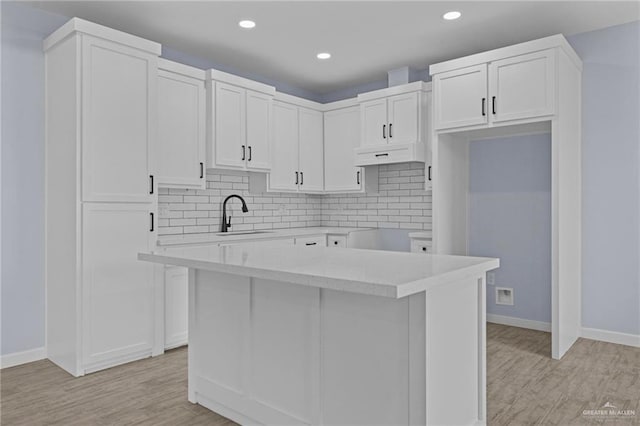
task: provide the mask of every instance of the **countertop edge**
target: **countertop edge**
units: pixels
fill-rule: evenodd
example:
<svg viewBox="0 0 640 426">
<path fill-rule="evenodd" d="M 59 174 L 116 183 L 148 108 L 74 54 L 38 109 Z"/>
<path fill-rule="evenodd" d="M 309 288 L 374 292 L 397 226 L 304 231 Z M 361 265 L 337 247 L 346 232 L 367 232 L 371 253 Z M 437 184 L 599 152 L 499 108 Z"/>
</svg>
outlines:
<svg viewBox="0 0 640 426">
<path fill-rule="evenodd" d="M 143 253 L 138 253 L 138 260 L 225 273 L 248 277 L 281 281 L 300 285 L 353 293 L 397 299 L 407 297 L 462 278 L 486 272 L 499 267 L 499 259 L 487 258 L 485 262 L 465 267 L 452 271 L 403 284 L 394 287 L 389 285 L 336 278 L 317 276 L 301 273 L 257 268 L 246 266 L 230 265 L 175 257 L 161 254 Z"/>
<path fill-rule="evenodd" d="M 393 298 L 397 298 L 396 289 L 386 285 L 357 281 L 334 278 L 316 276 L 300 273 L 273 270 L 233 265 L 225 265 L 217 263 L 179 258 L 158 254 L 142 253 L 138 253 L 138 260 L 159 263 L 231 274 L 248 277 L 279 281 L 300 285 L 367 295 Z M 367 287 L 368 291 L 357 291 L 353 288 L 349 289 L 343 287 Z"/>
<path fill-rule="evenodd" d="M 435 276 L 415 281 L 398 286 L 398 298 L 405 297 L 435 288 L 442 285 L 468 277 L 475 276 L 482 274 L 499 267 L 500 262 L 498 258 L 485 258 L 486 262 L 462 268 Z"/>
</svg>

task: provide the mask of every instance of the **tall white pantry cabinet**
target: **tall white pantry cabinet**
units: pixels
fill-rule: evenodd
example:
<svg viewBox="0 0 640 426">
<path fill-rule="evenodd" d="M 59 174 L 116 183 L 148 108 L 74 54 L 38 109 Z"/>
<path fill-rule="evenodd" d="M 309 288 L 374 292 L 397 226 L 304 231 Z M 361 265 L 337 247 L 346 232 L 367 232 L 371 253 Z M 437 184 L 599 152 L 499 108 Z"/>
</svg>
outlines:
<svg viewBox="0 0 640 426">
<path fill-rule="evenodd" d="M 156 138 L 157 62 L 161 47 L 155 43 L 79 19 L 73 18 L 44 41 L 46 76 L 46 229 L 47 357 L 68 372 L 76 376 L 150 355 L 154 352 L 154 314 L 158 298 L 155 292 L 153 267 L 137 260 L 137 252 L 151 250 L 156 240 L 156 193 L 151 145 Z"/>
</svg>

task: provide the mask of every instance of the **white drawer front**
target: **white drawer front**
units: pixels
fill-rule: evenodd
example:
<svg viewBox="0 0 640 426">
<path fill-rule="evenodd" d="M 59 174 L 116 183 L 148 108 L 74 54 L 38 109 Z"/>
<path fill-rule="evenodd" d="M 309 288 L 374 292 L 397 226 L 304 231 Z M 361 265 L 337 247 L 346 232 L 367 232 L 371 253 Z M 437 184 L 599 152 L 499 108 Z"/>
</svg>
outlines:
<svg viewBox="0 0 640 426">
<path fill-rule="evenodd" d="M 369 152 L 356 152 L 356 165 L 360 166 L 365 165 L 385 164 L 412 161 L 411 151 L 408 148 L 399 150 L 381 148 L 379 151 Z"/>
<path fill-rule="evenodd" d="M 300 237 L 296 238 L 295 244 L 302 246 L 326 246 L 326 235 L 320 235 L 318 236 Z"/>
<path fill-rule="evenodd" d="M 328 236 L 328 241 L 327 246 L 330 247 L 346 247 L 347 245 L 347 237 L 345 236 Z"/>
<path fill-rule="evenodd" d="M 411 252 L 414 253 L 432 253 L 431 243 L 430 241 L 420 240 L 412 240 L 411 243 Z"/>
</svg>

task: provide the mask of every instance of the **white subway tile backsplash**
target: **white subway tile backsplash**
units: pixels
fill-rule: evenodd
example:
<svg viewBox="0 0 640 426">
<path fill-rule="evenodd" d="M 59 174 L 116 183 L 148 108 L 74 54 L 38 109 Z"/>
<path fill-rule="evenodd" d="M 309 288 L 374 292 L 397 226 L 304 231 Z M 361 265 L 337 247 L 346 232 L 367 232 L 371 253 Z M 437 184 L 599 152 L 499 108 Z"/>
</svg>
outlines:
<svg viewBox="0 0 640 426">
<path fill-rule="evenodd" d="M 404 163 L 379 166 L 379 193 L 318 195 L 275 193 L 249 193 L 248 175 L 229 174 L 219 171 L 207 174 L 207 189 L 199 190 L 159 188 L 158 197 L 160 210 L 159 235 L 214 233 L 220 231 L 222 200 L 232 194 L 242 195 L 250 211 L 243 214 L 239 200 L 231 199 L 227 204 L 227 214 L 232 217 L 232 231 L 293 228 L 297 227 L 330 226 L 396 228 L 419 230 L 432 230 L 431 207 L 431 191 L 424 190 L 424 163 Z"/>
</svg>

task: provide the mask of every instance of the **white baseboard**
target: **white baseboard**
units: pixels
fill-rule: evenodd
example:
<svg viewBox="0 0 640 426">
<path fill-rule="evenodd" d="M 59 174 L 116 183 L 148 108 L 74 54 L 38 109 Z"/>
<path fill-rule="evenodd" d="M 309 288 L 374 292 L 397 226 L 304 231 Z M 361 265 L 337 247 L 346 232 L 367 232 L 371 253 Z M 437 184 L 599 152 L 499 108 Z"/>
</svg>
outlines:
<svg viewBox="0 0 640 426">
<path fill-rule="evenodd" d="M 486 321 L 488 322 L 505 325 L 547 332 L 551 332 L 551 323 L 532 320 L 518 318 L 514 317 L 492 314 L 486 314 Z"/>
<path fill-rule="evenodd" d="M 635 347 L 640 347 L 640 335 L 630 334 L 610 331 L 591 328 L 584 328 L 583 326 L 581 333 L 581 337 L 588 339 L 601 341 Z"/>
<path fill-rule="evenodd" d="M 31 350 L 2 355 L 0 357 L 0 367 L 2 369 L 19 365 L 35 361 L 41 360 L 46 358 L 46 352 L 44 347 L 40 347 Z"/>
</svg>

